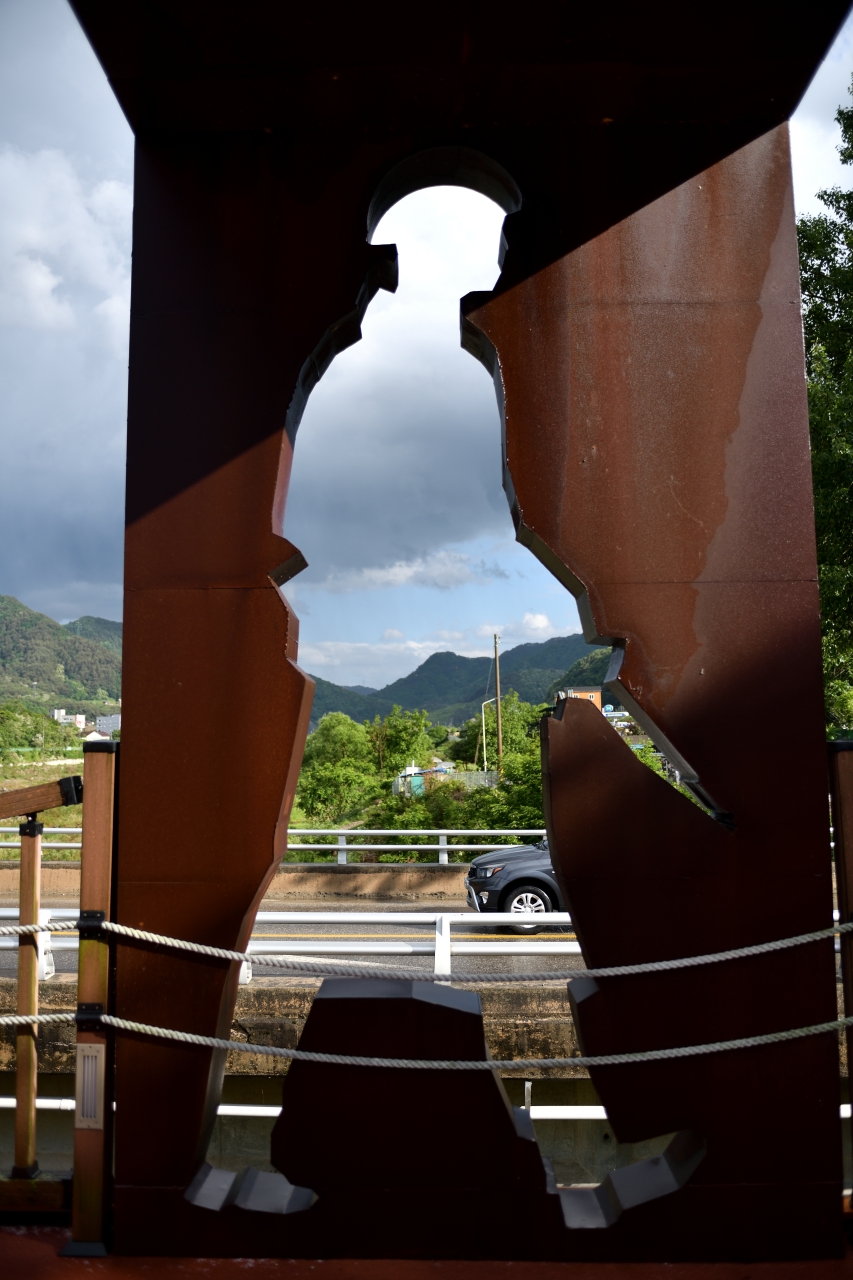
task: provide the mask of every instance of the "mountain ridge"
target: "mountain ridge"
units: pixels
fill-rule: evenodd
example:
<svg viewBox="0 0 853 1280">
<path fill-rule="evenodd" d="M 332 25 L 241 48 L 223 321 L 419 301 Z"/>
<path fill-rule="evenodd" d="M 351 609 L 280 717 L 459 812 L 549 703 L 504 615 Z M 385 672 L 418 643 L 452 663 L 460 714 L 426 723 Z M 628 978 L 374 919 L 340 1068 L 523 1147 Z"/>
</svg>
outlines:
<svg viewBox="0 0 853 1280">
<path fill-rule="evenodd" d="M 44 711 L 45 703 L 91 714 L 114 708 L 121 695 L 122 623 L 87 615 L 63 625 L 10 596 L 0 595 L 0 703 L 16 698 Z M 494 665 L 492 657 L 469 657 L 448 650 L 432 654 L 412 672 L 375 691 L 366 685 L 341 686 L 317 676 L 311 725 L 331 711 L 340 711 L 358 722 L 388 715 L 395 704 L 406 710 L 427 710 L 433 722 L 459 726 L 480 712 L 482 702 L 494 697 Z M 532 703 L 548 701 L 569 670 L 584 670 L 594 658 L 593 671 L 597 676 L 602 651 L 586 644 L 581 633 L 577 632 L 540 642 L 524 642 L 501 653 L 501 694 L 515 691 L 521 700 Z"/>
<path fill-rule="evenodd" d="M 121 656 L 114 649 L 96 640 L 75 633 L 46 615 L 34 611 L 12 596 L 0 595 L 0 702 L 18 700 L 43 711 L 46 704 L 93 715 L 109 709 L 115 710 L 121 695 Z"/>
<path fill-rule="evenodd" d="M 341 711 L 355 719 L 372 719 L 375 714 L 386 715 L 394 703 L 406 710 L 427 709 L 434 722 L 460 725 L 480 712 L 483 701 L 494 695 L 494 660 L 489 657 L 466 657 L 447 650 L 431 655 L 411 673 L 392 682 L 372 695 L 357 694 L 354 690 L 316 677 L 317 687 L 312 715 L 312 725 L 330 711 Z M 547 700 L 549 687 L 579 659 L 588 655 L 591 650 L 579 632 L 541 642 L 525 642 L 501 654 L 501 695 L 513 689 L 523 701 L 535 703 Z"/>
</svg>

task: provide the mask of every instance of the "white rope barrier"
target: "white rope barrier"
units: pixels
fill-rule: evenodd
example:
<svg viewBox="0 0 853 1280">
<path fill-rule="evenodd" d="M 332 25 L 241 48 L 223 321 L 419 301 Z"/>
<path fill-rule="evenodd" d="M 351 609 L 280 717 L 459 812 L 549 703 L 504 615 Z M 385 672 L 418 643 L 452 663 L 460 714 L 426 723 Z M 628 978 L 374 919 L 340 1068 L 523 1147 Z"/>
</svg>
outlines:
<svg viewBox="0 0 853 1280">
<path fill-rule="evenodd" d="M 23 936 L 46 932 L 50 933 L 77 929 L 77 920 L 64 922 L 55 922 L 51 924 L 37 924 L 6 926 L 0 927 L 0 936 Z"/>
<path fill-rule="evenodd" d="M 105 1014 L 77 1014 L 68 1012 L 42 1015 L 13 1015 L 0 1017 L 0 1025 L 9 1026 L 56 1022 L 97 1021 L 116 1030 L 201 1047 L 331 1065 L 418 1070 L 486 1070 L 495 1071 L 551 1069 L 570 1067 L 598 1067 L 670 1060 L 765 1046 L 840 1031 L 853 1024 L 853 1016 L 817 1025 L 727 1041 L 630 1053 L 556 1058 L 493 1060 L 441 1060 L 399 1059 L 323 1053 L 229 1040 L 166 1029 Z"/>
<path fill-rule="evenodd" d="M 853 921 L 819 931 L 732 950 L 696 956 L 631 965 L 553 972 L 516 974 L 508 973 L 486 973 L 474 975 L 440 974 L 424 974 L 419 971 L 388 968 L 382 972 L 384 978 L 410 980 L 415 976 L 420 980 L 444 982 L 510 983 L 572 980 L 581 975 L 594 978 L 632 976 L 707 965 L 732 960 L 752 957 L 827 939 L 853 930 Z M 360 976 L 364 971 L 354 964 L 340 965 L 310 960 L 303 962 L 293 959 L 282 960 L 179 940 L 105 920 L 98 927 L 104 931 L 159 946 L 218 959 L 276 966 L 305 973 L 311 971 L 324 976 Z"/>
<path fill-rule="evenodd" d="M 64 1012 L 49 1014 L 0 1015 L 0 1027 L 95 1021 L 118 1030 L 202 1047 L 335 1065 L 413 1069 L 492 1070 L 528 1070 L 571 1067 L 592 1067 L 660 1061 L 764 1046 L 831 1032 L 836 1033 L 853 1024 L 853 1016 L 811 1026 L 728 1041 L 639 1052 L 583 1057 L 472 1061 L 391 1059 L 320 1053 L 202 1036 L 130 1021 L 106 1014 Z M 433 975 L 411 970 L 381 970 L 381 977 L 407 980 L 487 982 L 554 981 L 580 977 L 614 977 L 666 971 L 755 956 L 834 937 L 853 930 L 853 921 L 811 933 L 724 952 L 635 965 L 540 974 Z M 94 929 L 180 951 L 231 961 L 274 964 L 282 968 L 282 961 L 168 937 L 106 921 L 86 921 L 87 931 Z M 365 968 L 355 965 L 346 966 L 288 959 L 284 966 L 303 973 L 310 969 L 319 976 L 366 976 Z M 69 921 L 54 925 L 22 925 L 0 928 L 0 934 L 26 934 L 76 928 L 83 922 Z M 378 966 L 371 966 L 376 977 Z"/>
</svg>

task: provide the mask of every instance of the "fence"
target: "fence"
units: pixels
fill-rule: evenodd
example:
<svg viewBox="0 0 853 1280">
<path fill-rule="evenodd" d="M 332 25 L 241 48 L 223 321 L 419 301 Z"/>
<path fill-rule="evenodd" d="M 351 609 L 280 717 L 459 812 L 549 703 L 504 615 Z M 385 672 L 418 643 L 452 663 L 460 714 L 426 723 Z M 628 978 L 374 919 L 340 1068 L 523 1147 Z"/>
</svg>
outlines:
<svg viewBox="0 0 853 1280">
<path fill-rule="evenodd" d="M 63 789 L 61 802 L 54 794 L 68 779 L 0 798 L 0 814 L 8 818 L 17 809 L 28 815 L 21 827 L 20 924 L 5 927 L 18 949 L 18 1014 L 0 1019 L 16 1029 L 15 1178 L 31 1179 L 39 1172 L 36 1158 L 37 1067 L 35 1023 L 74 1022 L 78 1028 L 71 1241 L 63 1252 L 90 1256 L 103 1253 L 109 1208 L 108 1189 L 112 1155 L 113 1078 L 110 1066 L 114 1031 L 218 1049 L 342 1065 L 434 1070 L 523 1071 L 555 1068 L 613 1066 L 728 1052 L 841 1031 L 853 1024 L 853 1014 L 828 1022 L 728 1040 L 589 1056 L 456 1060 L 416 1060 L 313 1053 L 299 1048 L 242 1042 L 129 1021 L 109 1012 L 109 963 L 111 942 L 123 937 L 166 951 L 190 952 L 216 960 L 240 961 L 248 981 L 253 955 L 270 966 L 279 955 L 292 971 L 323 976 L 334 974 L 451 982 L 453 955 L 575 955 L 581 950 L 575 938 L 501 938 L 486 942 L 452 937 L 455 924 L 477 929 L 496 925 L 571 928 L 571 917 L 565 913 L 520 917 L 518 913 L 435 912 L 266 912 L 258 917 L 260 924 L 404 924 L 431 928 L 432 935 L 413 939 L 300 936 L 253 937 L 245 953 L 146 932 L 110 920 L 116 744 L 104 741 L 86 745 L 97 754 L 89 761 L 83 798 L 85 839 L 82 854 L 80 909 L 41 909 L 39 894 L 42 827 L 37 812 L 75 803 L 73 784 Z M 66 934 L 79 927 L 77 1012 L 38 1013 L 37 940 L 53 923 Z M 853 932 L 853 920 L 823 930 L 725 951 L 586 971 L 590 978 L 618 977 L 715 964 L 828 939 Z M 438 842 L 407 847 L 449 852 L 505 848 L 505 839 L 543 835 L 541 829 L 479 831 L 360 831 L 356 839 L 439 836 Z M 401 850 L 400 844 L 352 844 L 353 833 L 303 828 L 293 848 L 329 850 L 328 843 L 304 840 L 310 835 L 336 839 L 339 860 L 351 851 Z M 456 981 L 514 984 L 572 979 L 573 972 L 514 970 L 455 975 Z M 433 972 L 392 966 L 309 959 L 351 955 L 433 955 Z M 692 1149 L 690 1172 L 704 1155 L 704 1147 Z M 670 1191 L 654 1181 L 650 1199 Z M 659 1156 L 633 1167 L 659 1165 Z M 554 1118 L 567 1118 L 563 1108 L 554 1108 Z"/>
<path fill-rule="evenodd" d="M 469 790 L 484 787 L 496 787 L 500 777 L 499 771 L 467 770 L 455 770 L 447 773 L 431 770 L 425 770 L 420 773 L 397 776 L 392 783 L 392 795 L 404 794 L 408 796 L 425 794 L 431 785 L 446 782 L 452 782 L 454 786 Z"/>
<path fill-rule="evenodd" d="M 288 848 L 290 852 L 301 850 L 316 852 L 337 853 L 337 863 L 346 864 L 350 853 L 398 853 L 432 851 L 438 853 L 437 863 L 448 864 L 448 853 L 475 852 L 479 854 L 502 848 L 506 838 L 514 838 L 516 842 L 532 838 L 541 839 L 546 835 L 545 829 L 386 829 L 376 830 L 309 828 L 288 830 Z M 379 843 L 368 842 L 375 837 L 435 837 L 432 843 L 409 842 Z M 64 850 L 81 849 L 81 842 L 42 840 L 42 850 L 60 849 Z M 82 835 L 82 827 L 44 827 L 44 836 L 67 835 Z M 501 837 L 502 843 L 461 843 L 448 844 L 448 837 L 458 838 L 465 836 L 486 840 Z M 326 842 L 306 843 L 303 837 L 314 835 L 337 841 L 332 847 Z M 20 849 L 20 840 L 4 841 L 0 838 L 0 849 Z M 17 827 L 0 827 L 0 837 L 7 833 L 17 835 Z"/>
</svg>

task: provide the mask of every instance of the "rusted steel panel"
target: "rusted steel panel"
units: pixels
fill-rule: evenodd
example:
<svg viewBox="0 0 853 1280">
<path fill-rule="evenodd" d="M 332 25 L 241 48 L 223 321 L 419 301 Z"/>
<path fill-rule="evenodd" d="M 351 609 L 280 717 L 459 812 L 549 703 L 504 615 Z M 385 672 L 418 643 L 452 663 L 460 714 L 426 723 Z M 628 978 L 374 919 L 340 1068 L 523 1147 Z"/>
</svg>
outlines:
<svg viewBox="0 0 853 1280">
<path fill-rule="evenodd" d="M 587 824 L 576 822 L 577 770 L 588 770 L 564 719 L 550 728 L 552 830 L 587 952 L 609 963 L 726 939 L 748 940 L 826 924 L 829 902 L 816 585 L 789 164 L 784 126 L 846 11 L 841 2 L 787 12 L 753 0 L 705 11 L 670 2 L 578 12 L 544 2 L 510 13 L 445 6 L 425 15 L 338 5 L 315 12 L 263 1 L 237 13 L 232 4 L 80 0 L 75 5 L 137 134 L 128 452 L 124 728 L 117 899 L 120 921 L 228 947 L 242 943 L 280 853 L 307 726 L 312 686 L 296 665 L 296 624 L 277 587 L 304 561 L 280 535 L 294 440 L 306 398 L 336 352 L 355 340 L 372 291 L 394 287 L 393 249 L 364 244 L 371 202 L 449 179 L 487 191 L 507 208 L 503 270 L 495 295 L 467 301 L 466 344 L 493 365 L 506 410 L 507 485 L 522 536 L 570 588 L 585 593 L 588 632 L 625 640 L 620 688 L 697 786 L 735 822 L 732 833 L 669 792 L 647 795 L 588 718 L 575 728 L 601 770 L 588 778 Z M 809 1072 L 809 1095 L 793 1139 L 814 1157 L 814 1177 L 772 1181 L 767 1152 L 779 1152 L 778 1135 L 760 1118 L 767 1153 L 749 1152 L 752 1118 L 718 1184 L 696 1179 L 675 1196 L 634 1210 L 609 1232 L 531 1232 L 530 1257 L 805 1256 L 837 1247 L 837 1117 L 826 1098 L 835 1084 L 825 1040 L 778 1055 L 783 1065 Z M 180 1253 L 205 1227 L 182 1193 L 204 1155 L 223 1065 L 208 1052 L 126 1039 L 118 1049 L 116 1236 L 120 1249 Z M 129 1016 L 211 1034 L 229 1027 L 237 967 L 119 947 L 116 1008 Z M 211 1252 L 369 1256 L 376 1241 L 252 1221 L 252 1245 L 234 1217 L 211 1233 Z M 759 971 L 790 980 L 788 1018 L 824 1013 L 835 990 L 827 947 Z M 690 1108 L 693 1084 L 667 1099 L 653 1082 L 645 1114 L 637 1078 L 608 1086 L 626 1134 Z M 630 1007 L 605 990 L 581 1020 L 591 1040 L 639 1036 Z M 684 987 L 678 1005 L 642 1022 L 665 1040 L 701 1031 Z M 781 1016 L 776 994 L 759 1011 L 748 977 L 734 989 L 736 1026 Z M 468 1249 L 463 1219 L 438 1217 L 430 1245 L 440 1257 Z M 762 713 L 760 743 L 751 704 L 757 689 L 788 690 L 795 680 L 798 696 Z M 763 1117 L 758 1070 L 749 1054 L 735 1073 Z M 702 874 L 683 875 L 680 840 L 689 836 Z M 713 1004 L 732 976 L 696 979 Z M 720 1087 L 713 1063 L 689 1077 L 706 1091 Z M 635 867 L 627 834 L 636 825 L 644 852 Z M 777 1118 L 782 1073 L 769 1068 Z M 637 929 L 638 901 L 655 927 Z M 721 1002 L 707 1024 L 726 1030 Z M 710 1101 L 698 1119 L 722 1124 Z"/>
<path fill-rule="evenodd" d="M 587 962 L 593 966 L 702 954 L 827 928 L 832 908 L 817 590 L 793 214 L 785 131 L 779 129 L 541 274 L 483 307 L 473 315 L 497 349 L 505 397 L 508 481 L 515 495 L 519 535 L 581 591 L 589 630 L 625 646 L 609 683 L 637 712 L 724 821 L 716 821 L 642 766 L 594 709 L 571 701 L 544 728 L 552 846 Z M 764 1203 L 791 1148 L 805 1156 L 798 1175 L 789 1170 L 757 1235 L 785 1236 L 802 1195 L 824 1206 L 813 1218 L 812 1249 L 831 1242 L 830 1223 L 840 1190 L 837 1045 L 832 1034 L 775 1047 L 646 1067 L 592 1070 L 619 1140 L 692 1127 L 708 1140 L 708 1156 L 676 1202 L 649 1215 L 659 1229 L 666 1212 L 697 1225 L 726 1183 L 740 1207 Z M 836 1008 L 833 950 L 828 942 L 749 961 L 634 979 L 610 979 L 577 996 L 577 1022 L 587 1054 L 704 1043 L 831 1021 Z M 793 1079 L 811 1082 L 802 1113 L 778 1123 Z M 744 1227 L 729 1216 L 719 1230 L 732 1241 Z"/>
</svg>

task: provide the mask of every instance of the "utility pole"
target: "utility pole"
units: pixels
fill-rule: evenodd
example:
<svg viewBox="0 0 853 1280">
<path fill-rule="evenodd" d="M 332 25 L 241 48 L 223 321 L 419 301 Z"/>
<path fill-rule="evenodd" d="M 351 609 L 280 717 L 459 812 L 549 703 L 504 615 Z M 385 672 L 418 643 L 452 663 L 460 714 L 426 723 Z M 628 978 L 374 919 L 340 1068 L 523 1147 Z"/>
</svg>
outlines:
<svg viewBox="0 0 853 1280">
<path fill-rule="evenodd" d="M 497 740 L 498 766 L 500 770 L 503 750 L 502 745 L 502 727 L 501 704 L 500 678 L 499 661 L 499 636 L 495 633 L 494 640 L 496 696 Z"/>
</svg>

